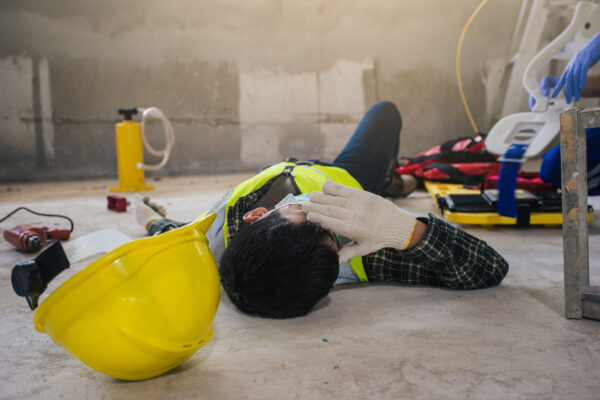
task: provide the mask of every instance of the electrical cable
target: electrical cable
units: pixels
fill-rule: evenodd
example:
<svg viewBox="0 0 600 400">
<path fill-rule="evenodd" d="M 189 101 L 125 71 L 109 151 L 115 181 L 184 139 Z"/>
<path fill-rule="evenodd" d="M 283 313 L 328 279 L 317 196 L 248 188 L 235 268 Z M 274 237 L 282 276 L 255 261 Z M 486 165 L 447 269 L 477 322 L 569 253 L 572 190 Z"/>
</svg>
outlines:
<svg viewBox="0 0 600 400">
<path fill-rule="evenodd" d="M 467 32 L 471 24 L 479 12 L 488 1 L 489 0 L 482 0 L 478 7 L 474 11 L 463 28 L 458 43 L 456 54 L 456 72 L 459 90 L 462 102 L 470 122 L 476 135 L 480 134 L 480 133 L 471 113 L 468 105 L 466 99 L 463 89 L 460 70 L 460 58 L 462 50 L 462 45 Z"/>
<path fill-rule="evenodd" d="M 68 217 L 64 215 L 40 213 L 32 210 L 26 207 L 21 206 L 23 207 L 19 207 L 11 212 L 1 219 L 0 218 L 0 223 L 2 222 L 20 210 L 23 209 L 33 214 L 41 216 L 54 217 L 63 218 L 68 220 L 71 226 L 70 228 L 70 232 L 73 232 L 74 226 L 73 221 Z"/>
</svg>

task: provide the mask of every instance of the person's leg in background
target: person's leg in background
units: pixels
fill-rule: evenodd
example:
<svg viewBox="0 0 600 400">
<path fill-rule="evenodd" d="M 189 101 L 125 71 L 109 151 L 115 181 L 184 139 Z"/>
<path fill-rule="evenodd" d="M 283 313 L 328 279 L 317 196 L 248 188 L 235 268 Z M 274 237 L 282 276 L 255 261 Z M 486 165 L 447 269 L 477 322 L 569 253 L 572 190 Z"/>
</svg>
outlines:
<svg viewBox="0 0 600 400">
<path fill-rule="evenodd" d="M 362 119 L 351 138 L 333 162 L 332 165 L 345 169 L 363 186 L 364 190 L 377 194 L 385 194 L 385 190 L 394 175 L 394 169 L 397 165 L 402 121 L 400 114 L 395 104 L 389 101 L 381 101 L 370 108 Z M 413 187 L 416 187 L 416 180 Z"/>
</svg>

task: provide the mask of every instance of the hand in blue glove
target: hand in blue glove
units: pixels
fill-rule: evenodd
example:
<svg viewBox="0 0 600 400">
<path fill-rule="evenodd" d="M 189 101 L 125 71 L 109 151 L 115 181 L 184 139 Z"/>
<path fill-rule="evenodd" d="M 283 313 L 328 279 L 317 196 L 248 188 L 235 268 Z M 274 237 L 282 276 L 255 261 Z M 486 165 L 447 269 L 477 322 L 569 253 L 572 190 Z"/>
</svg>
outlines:
<svg viewBox="0 0 600 400">
<path fill-rule="evenodd" d="M 567 103 L 571 103 L 572 97 L 576 101 L 580 101 L 580 92 L 584 89 L 589 68 L 597 62 L 600 58 L 600 33 L 597 33 L 575 56 L 569 63 L 559 80 L 551 96 L 554 98 L 560 93 L 564 85 L 565 91 L 565 95 Z"/>
<path fill-rule="evenodd" d="M 558 80 L 557 78 L 553 76 L 548 75 L 544 77 L 543 77 L 541 81 L 540 82 L 540 86 L 541 92 L 544 96 L 548 96 L 550 89 L 554 88 L 556 85 Z M 534 106 L 536 102 L 534 97 L 530 95 L 529 100 L 529 107 L 531 110 Z"/>
</svg>

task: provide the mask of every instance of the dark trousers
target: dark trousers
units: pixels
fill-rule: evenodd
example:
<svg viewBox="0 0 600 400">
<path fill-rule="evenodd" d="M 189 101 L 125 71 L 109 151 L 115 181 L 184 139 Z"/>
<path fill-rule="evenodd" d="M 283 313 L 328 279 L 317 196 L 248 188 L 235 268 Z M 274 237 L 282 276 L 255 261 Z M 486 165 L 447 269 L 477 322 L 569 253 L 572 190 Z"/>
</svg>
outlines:
<svg viewBox="0 0 600 400">
<path fill-rule="evenodd" d="M 399 112 L 395 104 L 389 101 L 381 101 L 372 106 L 364 116 L 349 141 L 336 158 L 330 165 L 342 168 L 349 172 L 361 185 L 365 190 L 376 194 L 380 194 L 392 170 L 396 166 L 399 149 L 400 133 L 402 126 L 402 120 Z"/>
</svg>

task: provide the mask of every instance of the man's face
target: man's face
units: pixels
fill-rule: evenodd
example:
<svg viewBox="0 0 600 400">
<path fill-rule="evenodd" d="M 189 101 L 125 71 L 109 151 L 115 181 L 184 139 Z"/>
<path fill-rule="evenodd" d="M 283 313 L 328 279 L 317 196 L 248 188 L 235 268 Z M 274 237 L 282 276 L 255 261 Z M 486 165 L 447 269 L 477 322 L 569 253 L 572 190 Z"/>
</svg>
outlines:
<svg viewBox="0 0 600 400">
<path fill-rule="evenodd" d="M 244 215 L 243 220 L 244 222 L 251 223 L 255 222 L 263 218 L 277 210 L 281 216 L 290 222 L 298 224 L 306 220 L 306 214 L 302 210 L 302 204 L 289 204 L 275 209 L 269 210 L 263 207 L 259 207 L 248 212 Z"/>
<path fill-rule="evenodd" d="M 276 209 L 271 210 L 266 214 L 263 217 L 277 210 L 282 218 L 283 218 L 294 224 L 299 224 L 307 219 L 305 214 L 302 210 L 302 204 L 289 204 L 283 206 Z"/>
<path fill-rule="evenodd" d="M 306 215 L 302 210 L 302 204 L 289 204 L 275 209 L 269 210 L 263 207 L 259 207 L 246 213 L 243 218 L 244 222 L 248 222 L 250 223 L 255 222 L 263 218 L 277 210 L 280 216 L 290 222 L 295 224 L 299 224 L 307 220 Z M 328 231 L 330 238 L 330 245 L 336 252 L 340 249 L 333 233 Z"/>
</svg>

